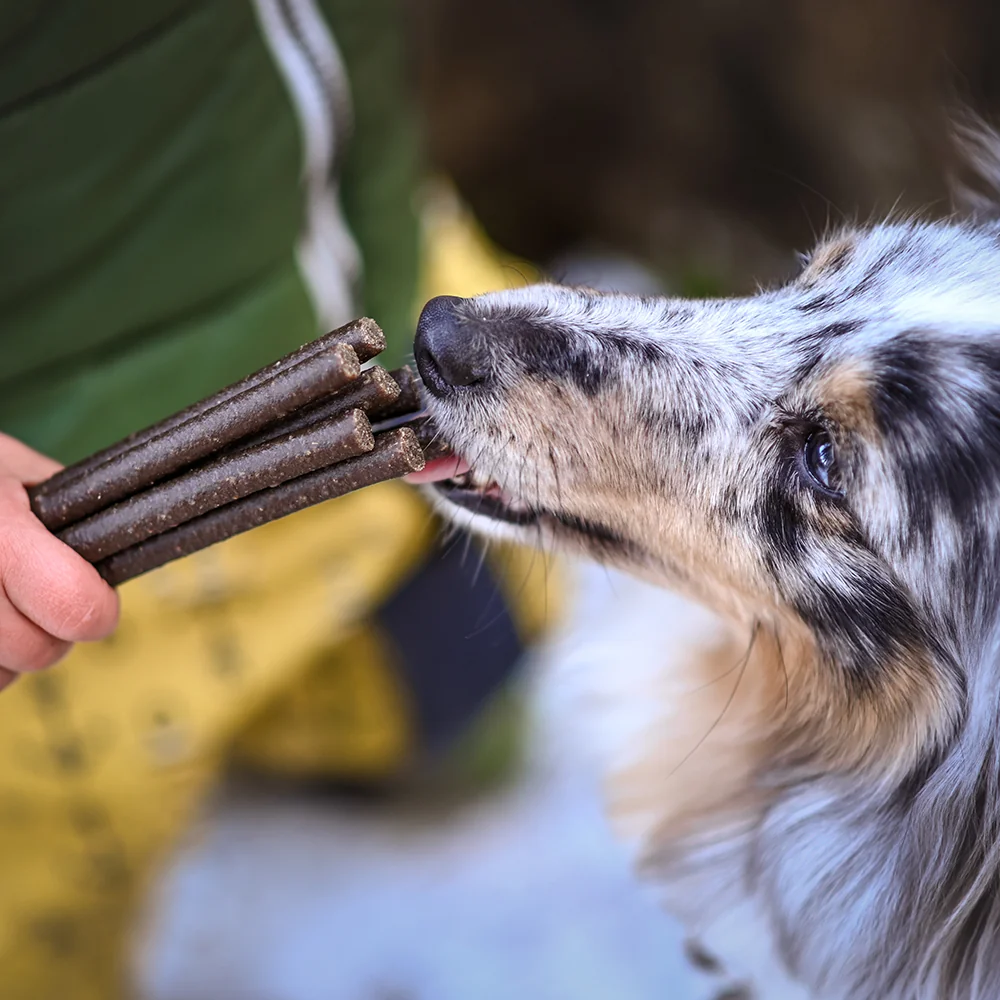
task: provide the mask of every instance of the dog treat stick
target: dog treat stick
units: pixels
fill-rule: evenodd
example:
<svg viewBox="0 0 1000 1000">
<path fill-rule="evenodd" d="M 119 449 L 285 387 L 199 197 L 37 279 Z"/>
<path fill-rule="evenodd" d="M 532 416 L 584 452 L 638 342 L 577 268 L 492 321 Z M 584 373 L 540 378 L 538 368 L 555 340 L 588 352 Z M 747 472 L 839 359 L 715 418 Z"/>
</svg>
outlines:
<svg viewBox="0 0 1000 1000">
<path fill-rule="evenodd" d="M 370 451 L 375 443 L 368 419 L 361 410 L 353 409 L 347 412 L 269 441 L 226 454 L 132 496 L 64 529 L 58 537 L 89 561 L 95 562 L 248 495 Z"/>
<path fill-rule="evenodd" d="M 335 343 L 343 343 L 353 348 L 360 362 L 366 362 L 385 350 L 386 344 L 384 333 L 371 318 L 360 318 L 313 342 L 301 350 L 305 351 L 310 347 L 316 349 L 316 345 L 329 346 Z"/>
<path fill-rule="evenodd" d="M 427 460 L 444 457 L 452 456 L 452 450 L 443 440 L 429 418 L 423 417 L 413 421 L 408 425 L 413 431 L 422 449 Z"/>
<path fill-rule="evenodd" d="M 398 384 L 400 391 L 395 400 L 376 411 L 369 413 L 374 419 L 383 420 L 405 414 L 412 414 L 420 410 L 422 403 L 419 392 L 419 382 L 412 368 L 407 365 L 395 370 L 390 373 L 394 381 Z"/>
<path fill-rule="evenodd" d="M 238 442 L 237 447 L 259 444 L 307 428 L 316 422 L 326 420 L 349 409 L 360 409 L 371 415 L 380 415 L 385 408 L 394 404 L 400 394 L 400 387 L 384 369 L 375 366 L 362 372 L 359 378 L 328 398 L 296 411 L 287 417 L 244 441 Z"/>
<path fill-rule="evenodd" d="M 41 520 L 115 585 L 178 558 L 308 506 L 423 468 L 426 460 L 421 443 L 434 435 L 426 413 L 421 411 L 417 378 L 409 367 L 390 374 L 376 365 L 363 372 L 360 367 L 386 347 L 383 335 L 373 320 L 362 319 L 321 338 L 207 399 L 98 453 L 31 489 L 32 508 Z"/>
<path fill-rule="evenodd" d="M 408 426 L 413 430 L 423 450 L 427 460 L 450 455 L 452 451 L 441 438 L 426 411 L 422 407 L 418 379 L 410 366 L 405 366 L 390 373 L 401 389 L 396 401 L 368 413 L 373 422 L 373 431 L 380 433 L 397 427 Z"/>
<path fill-rule="evenodd" d="M 281 370 L 177 424 L 169 421 L 156 432 L 133 443 L 130 447 L 53 489 L 50 480 L 30 492 L 33 511 L 50 530 L 58 530 L 164 478 L 238 440 L 256 432 L 297 409 L 345 386 L 360 374 L 359 361 L 352 346 L 336 344 Z"/>
<path fill-rule="evenodd" d="M 415 436 L 410 428 L 402 428 L 376 436 L 374 450 L 360 456 L 300 477 L 235 501 L 96 563 L 98 571 L 109 584 L 115 586 L 167 563 L 294 512 L 367 486 L 423 469 L 425 459 Z"/>
<path fill-rule="evenodd" d="M 381 329 L 371 319 L 361 318 L 309 343 L 256 372 L 152 426 L 139 431 L 79 462 L 60 471 L 44 483 L 35 488 L 35 494 L 40 496 L 57 491 L 70 481 L 78 478 L 139 444 L 161 435 L 253 387 L 270 380 L 278 373 L 286 370 L 339 344 L 347 345 L 354 350 L 360 362 L 366 362 L 385 349 L 386 343 Z"/>
<path fill-rule="evenodd" d="M 339 392 L 336 396 L 313 405 L 309 409 L 315 417 L 322 419 L 327 415 L 338 411 L 333 408 L 353 407 L 360 408 L 368 414 L 377 414 L 397 400 L 400 394 L 400 387 L 389 372 L 376 365 L 363 372 L 358 380 Z"/>
</svg>

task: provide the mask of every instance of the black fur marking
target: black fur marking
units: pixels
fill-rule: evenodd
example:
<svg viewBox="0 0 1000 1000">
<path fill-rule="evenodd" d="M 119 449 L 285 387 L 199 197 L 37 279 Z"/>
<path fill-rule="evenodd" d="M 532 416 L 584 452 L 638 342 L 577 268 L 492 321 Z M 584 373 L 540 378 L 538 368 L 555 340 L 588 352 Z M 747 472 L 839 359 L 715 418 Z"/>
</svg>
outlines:
<svg viewBox="0 0 1000 1000">
<path fill-rule="evenodd" d="M 936 410 L 935 400 L 938 388 L 931 377 L 931 369 L 934 358 L 934 344 L 915 334 L 900 338 L 876 351 L 875 357 L 877 376 L 874 388 L 874 408 L 883 432 L 891 434 L 897 432 L 901 425 L 908 425 L 915 419 L 923 421 L 934 417 Z"/>
<path fill-rule="evenodd" d="M 601 345 L 616 352 L 623 362 L 628 363 L 640 362 L 648 365 L 652 365 L 662 361 L 666 355 L 664 348 L 660 345 L 648 340 L 634 338 L 622 335 L 602 334 L 600 338 Z"/>
<path fill-rule="evenodd" d="M 859 329 L 863 324 L 858 320 L 837 320 L 829 323 L 815 330 L 800 334 L 789 335 L 787 339 L 798 348 L 819 351 L 831 343 L 850 335 Z M 821 357 L 818 353 L 815 358 L 804 372 L 803 378 Z"/>
<path fill-rule="evenodd" d="M 496 345 L 496 351 L 515 358 L 529 374 L 545 379 L 568 381 L 590 397 L 597 395 L 637 369 L 661 362 L 668 354 L 663 347 L 651 341 L 630 336 L 626 332 L 602 331 L 594 344 L 592 338 L 555 325 L 550 326 L 539 320 L 508 318 L 501 320 L 487 320 L 485 326 L 490 342 Z M 614 355 L 615 363 L 609 364 L 608 354 Z"/>
<path fill-rule="evenodd" d="M 946 750 L 938 746 L 921 756 L 921 757 L 892 793 L 887 805 L 887 811 L 899 814 L 905 814 L 925 791 L 934 779 L 947 756 Z"/>
<path fill-rule="evenodd" d="M 888 663 L 900 654 L 926 645 L 926 631 L 912 603 L 902 588 L 888 577 L 875 562 L 868 566 L 855 565 L 848 570 L 842 587 L 836 587 L 827 581 L 812 579 L 804 593 L 793 596 L 791 603 L 835 662 L 844 666 L 863 687 L 867 687 L 877 678 Z"/>
<path fill-rule="evenodd" d="M 873 395 L 874 412 L 891 448 L 889 460 L 895 459 L 905 493 L 913 536 L 929 539 L 936 512 L 947 512 L 961 524 L 970 525 L 983 505 L 1000 489 L 1000 356 L 981 345 L 961 347 L 953 357 L 942 357 L 941 347 L 913 334 L 882 349 L 876 357 L 878 374 Z M 974 389 L 964 413 L 955 406 L 958 380 L 952 385 L 943 382 L 940 372 L 960 374 L 961 367 L 971 363 L 986 383 L 986 389 Z"/>
<path fill-rule="evenodd" d="M 603 390 L 613 376 L 610 366 L 602 362 L 598 352 L 588 349 L 580 337 L 561 329 L 504 322 L 503 328 L 513 342 L 508 348 L 529 373 L 537 377 L 569 381 L 589 396 L 595 396 Z M 513 334 L 508 333 L 513 325 Z"/>
<path fill-rule="evenodd" d="M 993 497 L 996 491 L 1000 458 L 1000 422 L 995 418 L 991 420 L 980 419 L 977 426 L 969 428 L 965 441 L 960 431 L 951 440 L 943 443 L 942 453 L 936 457 L 921 456 L 911 464 L 911 475 L 922 482 L 925 493 L 942 498 L 958 522 L 966 525 L 975 515 L 984 496 Z"/>
<path fill-rule="evenodd" d="M 717 513 L 721 515 L 723 523 L 737 523 L 741 517 L 740 511 L 741 507 L 740 501 L 741 493 L 736 487 L 731 486 L 727 486 L 724 490 L 721 500 L 717 508 Z"/>
<path fill-rule="evenodd" d="M 897 906 L 900 912 L 920 914 L 926 927 L 943 926 L 962 906 L 961 922 L 943 957 L 944 981 L 956 988 L 952 996 L 973 996 L 968 982 L 976 975 L 976 956 L 995 943 L 998 932 L 995 903 L 1000 886 L 995 876 L 986 884 L 973 888 L 974 879 L 987 866 L 987 858 L 1000 835 L 993 807 L 997 794 L 998 757 L 995 742 L 983 748 L 983 762 L 977 773 L 964 781 L 962 787 L 954 787 L 954 777 L 939 775 L 936 769 L 907 783 L 912 788 L 898 790 L 888 807 L 896 813 L 898 822 L 915 830 L 925 828 L 927 810 L 935 811 L 935 824 L 954 832 L 954 837 L 928 845 L 909 839 L 902 841 L 906 853 L 900 860 L 903 866 L 920 872 L 926 865 L 928 849 L 938 852 L 939 859 L 933 883 L 918 877 L 902 883 L 903 894 Z M 907 971 L 901 964 L 896 974 Z M 943 817 L 940 813 L 942 806 L 948 811 Z M 993 991 L 976 996 L 997 995 Z"/>
<path fill-rule="evenodd" d="M 928 453 L 927 433 L 932 427 L 939 430 L 937 396 L 939 389 L 930 375 L 933 347 L 918 336 L 900 339 L 880 350 L 875 357 L 876 376 L 872 394 L 873 410 L 881 431 L 892 447 L 886 459 L 897 461 L 906 499 L 912 536 L 927 538 L 932 529 L 939 494 L 933 483 L 936 476 L 935 466 L 943 456 L 935 447 L 933 455 Z"/>
<path fill-rule="evenodd" d="M 692 966 L 702 972 L 718 976 L 724 972 L 724 967 L 716 957 L 705 949 L 701 943 L 692 939 L 687 939 L 684 944 L 685 956 Z"/>
<path fill-rule="evenodd" d="M 979 370 L 993 382 L 1000 393 L 1000 346 L 980 342 L 965 345 L 961 348 L 961 352 L 966 361 Z"/>
<path fill-rule="evenodd" d="M 617 532 L 603 525 L 572 515 L 556 511 L 544 512 L 557 524 L 587 539 L 591 546 L 597 553 L 606 557 L 614 556 L 623 557 L 634 562 L 644 562 L 648 554 L 633 542 L 625 538 Z"/>
<path fill-rule="evenodd" d="M 766 557 L 777 566 L 796 562 L 801 556 L 807 525 L 790 489 L 789 477 L 791 473 L 790 463 L 786 463 L 787 468 L 779 475 L 768 482 L 757 506 L 756 521 L 760 534 L 766 545 Z"/>
<path fill-rule="evenodd" d="M 951 621 L 952 633 L 956 637 L 960 626 L 968 628 L 970 624 L 988 628 L 1000 604 L 1000 576 L 993 569 L 1000 564 L 1000 540 L 993 529 L 977 524 L 966 529 L 961 556 L 952 567 L 952 593 L 964 595 L 964 600 L 956 609 L 957 614 L 964 614 L 965 621 L 955 620 Z M 984 566 L 988 570 L 983 573 L 969 573 L 969 567 Z"/>
<path fill-rule="evenodd" d="M 906 252 L 906 244 L 901 242 L 883 252 L 878 259 L 871 264 L 866 272 L 850 292 L 848 297 L 855 297 L 863 294 L 872 288 L 881 272 L 893 263 Z"/>
<path fill-rule="evenodd" d="M 981 871 L 985 867 L 986 857 L 1000 835 L 993 806 L 998 793 L 996 770 L 997 752 L 995 744 L 991 744 L 985 755 L 986 764 L 979 772 L 971 795 L 965 796 L 962 806 L 965 814 L 956 817 L 957 836 L 950 860 L 951 875 L 944 880 L 952 898 L 942 902 L 944 914 L 954 912 L 969 889 L 970 873 Z M 995 907 L 1000 881 L 995 874 L 988 885 L 981 889 L 974 904 L 965 911 L 957 941 L 949 953 L 945 968 L 948 982 L 961 982 L 968 979 L 975 966 L 975 953 L 983 940 L 995 941 L 998 931 Z"/>
<path fill-rule="evenodd" d="M 858 320 L 843 320 L 836 321 L 825 326 L 812 335 L 817 341 L 827 341 L 833 339 L 838 339 L 856 332 L 863 324 Z"/>
<path fill-rule="evenodd" d="M 641 412 L 640 418 L 650 434 L 657 438 L 681 439 L 690 444 L 703 438 L 709 427 L 709 419 L 705 414 L 695 411 L 682 412 L 676 408 L 658 407 L 647 412 Z"/>
<path fill-rule="evenodd" d="M 866 293 L 876 284 L 878 277 L 883 270 L 889 266 L 905 252 L 905 247 L 902 243 L 886 250 L 879 258 L 870 265 L 865 273 L 857 283 L 845 294 L 838 296 L 834 296 L 829 293 L 822 293 L 797 307 L 799 311 L 807 313 L 819 312 L 842 304 Z"/>
<path fill-rule="evenodd" d="M 808 358 L 799 366 L 795 370 L 792 378 L 793 384 L 799 385 L 808 378 L 822 359 L 820 354 L 815 354 Z"/>
<path fill-rule="evenodd" d="M 600 345 L 598 350 L 604 350 L 613 355 L 624 364 L 629 366 L 640 365 L 653 365 L 661 362 L 670 355 L 668 351 L 663 345 L 650 340 L 632 335 L 626 328 L 622 330 L 603 330 L 593 335 Z"/>
<path fill-rule="evenodd" d="M 822 293 L 797 307 L 798 311 L 806 313 L 811 313 L 823 311 L 831 308 L 838 304 L 838 300 L 827 293 Z"/>
</svg>

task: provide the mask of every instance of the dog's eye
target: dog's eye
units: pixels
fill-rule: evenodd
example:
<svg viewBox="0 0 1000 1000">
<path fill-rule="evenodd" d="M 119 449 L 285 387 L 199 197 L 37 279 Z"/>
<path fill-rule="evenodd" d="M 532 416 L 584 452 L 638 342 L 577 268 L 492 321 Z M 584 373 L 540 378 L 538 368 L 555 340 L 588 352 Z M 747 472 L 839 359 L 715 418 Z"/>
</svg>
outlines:
<svg viewBox="0 0 1000 1000">
<path fill-rule="evenodd" d="M 802 455 L 805 469 L 809 476 L 822 491 L 839 497 L 843 492 L 837 460 L 837 456 L 835 444 L 829 432 L 823 429 L 815 429 L 805 439 Z"/>
</svg>

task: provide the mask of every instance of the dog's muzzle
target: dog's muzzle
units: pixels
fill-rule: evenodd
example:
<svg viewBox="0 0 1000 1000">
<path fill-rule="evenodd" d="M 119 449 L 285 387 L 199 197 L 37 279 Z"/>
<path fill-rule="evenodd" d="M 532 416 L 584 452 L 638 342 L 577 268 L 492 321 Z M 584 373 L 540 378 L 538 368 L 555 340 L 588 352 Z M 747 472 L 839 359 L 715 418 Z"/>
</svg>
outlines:
<svg viewBox="0 0 1000 1000">
<path fill-rule="evenodd" d="M 495 378 L 485 325 L 458 314 L 456 306 L 465 300 L 452 296 L 439 296 L 426 303 L 419 320 L 415 340 L 415 358 L 425 389 L 440 400 L 490 389 Z M 477 473 L 462 456 L 453 455 L 429 461 L 423 471 L 406 477 L 412 483 L 432 485 L 440 496 L 452 504 L 491 519 L 521 525 L 534 524 L 538 513 L 511 499 L 490 478 Z"/>
</svg>

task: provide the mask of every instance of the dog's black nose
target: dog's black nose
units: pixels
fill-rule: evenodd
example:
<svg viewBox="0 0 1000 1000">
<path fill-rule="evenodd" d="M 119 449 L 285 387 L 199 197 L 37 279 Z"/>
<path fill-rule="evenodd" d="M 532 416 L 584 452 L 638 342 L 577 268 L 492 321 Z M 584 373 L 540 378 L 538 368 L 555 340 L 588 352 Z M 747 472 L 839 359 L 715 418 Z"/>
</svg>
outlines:
<svg viewBox="0 0 1000 1000">
<path fill-rule="evenodd" d="M 466 389 L 485 384 L 490 370 L 490 360 L 488 346 L 477 324 L 463 321 L 454 307 L 463 300 L 454 296 L 440 296 L 430 300 L 425 306 L 419 319 L 415 340 L 415 360 L 425 386 L 436 395 L 442 396 L 458 389 Z"/>
</svg>

